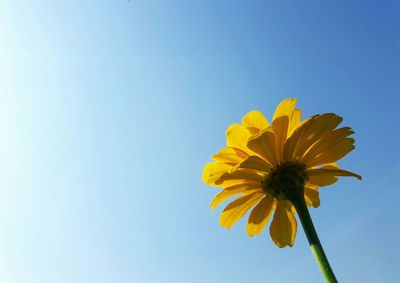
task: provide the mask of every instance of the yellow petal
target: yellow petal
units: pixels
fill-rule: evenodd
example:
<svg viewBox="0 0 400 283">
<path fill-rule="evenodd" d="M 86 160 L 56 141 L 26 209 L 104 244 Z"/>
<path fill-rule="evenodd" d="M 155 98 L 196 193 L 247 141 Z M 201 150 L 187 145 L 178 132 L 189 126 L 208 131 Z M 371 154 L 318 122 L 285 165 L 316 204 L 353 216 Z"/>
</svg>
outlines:
<svg viewBox="0 0 400 283">
<path fill-rule="evenodd" d="M 261 158 L 256 156 L 249 156 L 236 167 L 237 168 L 241 168 L 258 170 L 260 171 L 269 172 L 272 170 L 271 165 Z"/>
<path fill-rule="evenodd" d="M 273 117 L 272 126 L 276 136 L 277 152 L 278 160 L 281 160 L 284 143 L 287 137 L 288 132 L 289 128 L 289 122 L 292 116 L 292 113 L 294 110 L 297 99 L 285 99 L 280 103 L 276 109 Z"/>
<path fill-rule="evenodd" d="M 248 219 L 248 223 L 246 227 L 247 234 L 250 236 L 254 236 L 260 234 L 262 230 L 263 230 L 267 223 L 273 210 L 275 202 L 273 198 L 270 198 L 264 197 L 251 212 Z"/>
<path fill-rule="evenodd" d="M 312 145 L 335 129 L 340 123 L 343 119 L 339 116 L 333 113 L 326 113 L 319 116 L 312 120 L 309 126 L 306 131 L 302 134 L 295 148 L 293 158 L 300 161 L 304 154 L 309 150 Z"/>
<path fill-rule="evenodd" d="M 244 185 L 242 184 L 250 185 L 254 185 L 260 186 L 261 182 L 261 181 L 254 179 L 241 179 L 238 178 L 234 179 L 225 179 L 222 181 L 221 181 L 214 185 L 215 187 L 224 188 L 228 188 L 237 185 Z"/>
<path fill-rule="evenodd" d="M 252 135 L 256 134 L 262 130 L 263 130 L 269 127 L 270 125 L 268 121 L 265 117 L 260 111 L 254 110 L 245 115 L 242 120 L 242 124 L 249 130 Z"/>
<path fill-rule="evenodd" d="M 306 163 L 308 167 L 312 167 L 329 163 L 335 162 L 340 159 L 342 158 L 355 148 L 356 147 L 352 144 L 354 143 L 354 139 L 350 138 L 345 138 L 337 144 L 330 148 L 329 150 L 322 152 L 314 158 Z"/>
<path fill-rule="evenodd" d="M 286 98 L 288 99 L 284 99 L 277 107 L 274 114 L 273 119 L 274 120 L 280 117 L 284 117 L 283 116 L 290 118 L 297 102 L 297 99 L 292 99 Z"/>
<path fill-rule="evenodd" d="M 354 133 L 349 127 L 345 127 L 343 128 L 337 129 L 331 132 L 314 144 L 301 159 L 301 163 L 307 164 L 310 160 L 314 159 L 319 155 L 325 152 L 329 151 L 336 145 L 350 135 Z"/>
<path fill-rule="evenodd" d="M 231 147 L 240 149 L 245 152 L 248 153 L 247 142 L 250 136 L 250 134 L 249 130 L 245 127 L 239 124 L 233 124 L 228 128 L 226 132 L 227 140 L 227 147 Z"/>
<path fill-rule="evenodd" d="M 318 116 L 319 115 L 315 115 L 310 117 L 305 120 L 293 130 L 293 132 L 290 136 L 286 141 L 284 145 L 283 154 L 283 159 L 286 161 L 290 161 L 294 160 L 294 154 L 296 147 L 301 139 L 304 133 L 306 133 L 308 129 L 313 122 Z"/>
<path fill-rule="evenodd" d="M 259 192 L 255 192 L 250 194 L 242 196 L 238 198 L 229 204 L 223 211 L 220 216 L 220 225 L 229 229 L 252 207 L 257 204 L 257 203 L 264 194 Z"/>
<path fill-rule="evenodd" d="M 278 161 L 277 162 L 277 157 L 276 136 L 271 126 L 265 130 L 262 131 L 257 135 L 249 139 L 247 144 L 248 148 L 259 155 L 265 160 L 273 167 L 277 165 Z"/>
<path fill-rule="evenodd" d="M 218 152 L 218 153 L 212 156 L 212 159 L 216 161 L 225 163 L 236 164 L 241 162 L 248 157 L 248 154 L 241 150 L 236 148 L 227 147 L 222 149 Z"/>
<path fill-rule="evenodd" d="M 211 162 L 205 166 L 203 170 L 202 179 L 205 183 L 209 185 L 216 186 L 216 181 L 224 174 L 230 171 L 235 168 L 231 165 L 223 163 Z"/>
<path fill-rule="evenodd" d="M 355 177 L 360 180 L 363 178 L 359 175 L 355 173 L 348 171 L 340 169 L 333 169 L 319 168 L 317 169 L 309 169 L 308 168 L 307 173 L 310 177 L 317 176 L 348 176 Z"/>
<path fill-rule="evenodd" d="M 254 184 L 249 183 L 251 184 L 240 184 L 232 186 L 222 190 L 220 193 L 215 196 L 210 205 L 213 211 L 219 204 L 220 204 L 229 198 L 237 194 L 247 194 L 251 192 L 253 192 L 257 190 L 261 191 L 260 185 L 258 184 L 252 183 Z"/>
<path fill-rule="evenodd" d="M 307 206 L 312 206 L 316 208 L 317 207 L 320 205 L 319 193 L 317 189 L 317 187 L 305 187 L 304 190 L 304 195 Z"/>
<path fill-rule="evenodd" d="M 291 134 L 297 126 L 299 126 L 301 122 L 301 117 L 302 113 L 301 109 L 295 109 L 292 113 L 289 124 L 289 129 L 288 136 L 292 135 Z"/>
<path fill-rule="evenodd" d="M 309 180 L 308 180 L 306 185 L 321 187 L 331 185 L 335 183 L 338 179 L 338 177 L 334 176 L 310 176 Z M 329 164 L 328 164 L 321 167 L 323 169 L 340 169 L 340 168 L 337 164 L 333 163 Z M 315 167 L 312 169 L 316 169 Z"/>
<path fill-rule="evenodd" d="M 294 243 L 295 238 L 297 229 L 297 223 L 293 214 L 287 201 L 278 201 L 274 216 L 270 228 L 270 233 L 271 237 L 274 242 L 278 247 L 282 248 L 288 245 L 288 246 L 292 247 Z"/>
<path fill-rule="evenodd" d="M 245 180 L 249 182 L 258 182 L 260 183 L 264 181 L 268 173 L 264 172 L 255 170 L 247 169 L 238 169 L 236 170 L 231 172 L 223 173 L 215 182 L 216 185 L 220 185 L 225 186 L 227 181 L 238 180 L 242 180 L 244 184 Z"/>
</svg>

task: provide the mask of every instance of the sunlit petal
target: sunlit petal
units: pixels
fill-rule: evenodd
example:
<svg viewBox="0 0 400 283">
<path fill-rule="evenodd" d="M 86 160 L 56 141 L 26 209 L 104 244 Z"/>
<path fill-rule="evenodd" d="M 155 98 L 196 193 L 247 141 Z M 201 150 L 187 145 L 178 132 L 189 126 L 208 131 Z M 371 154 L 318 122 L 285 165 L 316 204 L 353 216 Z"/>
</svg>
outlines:
<svg viewBox="0 0 400 283">
<path fill-rule="evenodd" d="M 271 237 L 274 242 L 278 247 L 282 248 L 286 246 L 293 246 L 296 234 L 297 228 L 297 223 L 295 218 L 290 208 L 290 204 L 285 201 L 278 201 L 276 209 L 274 215 L 273 220 L 270 227 L 270 233 Z"/>
<path fill-rule="evenodd" d="M 270 198 L 264 197 L 251 212 L 248 219 L 248 223 L 246 227 L 247 234 L 250 236 L 254 236 L 260 234 L 268 222 L 274 208 L 275 204 L 276 201 L 272 198 Z"/>
<path fill-rule="evenodd" d="M 220 226 L 230 229 L 244 214 L 260 200 L 263 195 L 264 194 L 257 192 L 245 195 L 238 198 L 232 202 L 225 208 L 221 214 L 220 219 Z"/>
<path fill-rule="evenodd" d="M 260 131 L 265 129 L 269 127 L 270 125 L 268 121 L 265 117 L 260 111 L 254 110 L 245 115 L 242 120 L 242 124 L 249 130 L 252 135 L 259 133 Z"/>
</svg>

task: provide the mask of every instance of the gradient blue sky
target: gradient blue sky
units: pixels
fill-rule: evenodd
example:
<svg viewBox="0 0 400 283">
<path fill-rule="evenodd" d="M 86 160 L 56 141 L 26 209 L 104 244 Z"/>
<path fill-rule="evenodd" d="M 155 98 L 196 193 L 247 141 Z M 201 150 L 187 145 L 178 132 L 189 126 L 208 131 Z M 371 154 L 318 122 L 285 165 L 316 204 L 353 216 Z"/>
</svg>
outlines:
<svg viewBox="0 0 400 283">
<path fill-rule="evenodd" d="M 163 283 L 323 282 L 300 227 L 294 248 L 276 249 L 266 230 L 260 237 L 250 238 L 245 234 L 245 221 L 240 221 L 230 232 L 218 226 L 220 208 L 211 213 L 209 203 L 217 191 L 201 183 L 202 168 L 212 154 L 224 146 L 226 128 L 252 109 L 260 109 L 270 118 L 277 104 L 285 97 L 297 97 L 305 115 L 327 112 L 334 112 L 344 117 L 344 124 L 355 128 L 357 149 L 340 162 L 343 167 L 360 173 L 365 180 L 342 179 L 334 186 L 321 189 L 321 207 L 310 212 L 340 282 L 398 282 L 400 275 L 400 219 L 398 210 L 400 194 L 399 132 L 400 50 L 399 5 L 392 1 L 144 1 L 140 0 L 122 1 L 54 1 L 4 0 L 0 5 L 0 283 L 122 282 Z"/>
</svg>

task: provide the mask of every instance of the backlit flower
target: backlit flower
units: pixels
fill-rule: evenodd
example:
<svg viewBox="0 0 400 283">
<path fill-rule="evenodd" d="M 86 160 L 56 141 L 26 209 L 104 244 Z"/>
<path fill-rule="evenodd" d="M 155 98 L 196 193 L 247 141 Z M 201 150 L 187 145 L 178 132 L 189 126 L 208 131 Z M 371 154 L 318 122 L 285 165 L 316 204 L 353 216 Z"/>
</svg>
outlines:
<svg viewBox="0 0 400 283">
<path fill-rule="evenodd" d="M 215 209 L 218 205 L 233 196 L 238 196 L 223 211 L 220 217 L 220 225 L 229 229 L 244 215 L 250 210 L 246 230 L 248 235 L 252 236 L 260 234 L 267 224 L 273 213 L 273 218 L 270 227 L 270 234 L 274 242 L 278 247 L 293 246 L 297 229 L 297 224 L 294 216 L 295 210 L 290 200 L 295 194 L 302 193 L 308 206 L 318 207 L 320 204 L 318 187 L 330 185 L 336 182 L 338 176 L 351 176 L 361 179 L 359 175 L 339 168 L 335 162 L 342 158 L 354 148 L 354 139 L 349 137 L 354 132 L 348 127 L 337 128 L 343 119 L 332 113 L 316 115 L 301 121 L 301 110 L 295 108 L 296 99 L 284 99 L 276 109 L 271 124 L 260 111 L 252 111 L 243 117 L 242 124 L 233 124 L 226 130 L 227 146 L 211 157 L 214 161 L 205 166 L 203 174 L 203 180 L 206 184 L 223 189 L 211 202 L 211 208 Z"/>
</svg>

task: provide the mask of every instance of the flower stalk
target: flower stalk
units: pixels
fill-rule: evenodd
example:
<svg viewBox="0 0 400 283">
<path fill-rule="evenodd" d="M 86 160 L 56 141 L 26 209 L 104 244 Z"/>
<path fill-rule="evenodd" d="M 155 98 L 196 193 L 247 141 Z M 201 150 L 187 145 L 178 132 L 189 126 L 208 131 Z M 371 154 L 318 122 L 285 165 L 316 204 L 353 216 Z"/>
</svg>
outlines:
<svg viewBox="0 0 400 283">
<path fill-rule="evenodd" d="M 311 248 L 312 252 L 319 267 L 327 283 L 336 283 L 338 282 L 335 276 L 327 258 L 324 251 L 314 226 L 309 212 L 304 198 L 304 194 L 300 193 L 302 194 L 297 194 L 291 198 L 291 202 L 295 208 L 297 212 L 301 222 Z"/>
</svg>

